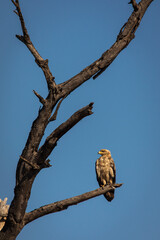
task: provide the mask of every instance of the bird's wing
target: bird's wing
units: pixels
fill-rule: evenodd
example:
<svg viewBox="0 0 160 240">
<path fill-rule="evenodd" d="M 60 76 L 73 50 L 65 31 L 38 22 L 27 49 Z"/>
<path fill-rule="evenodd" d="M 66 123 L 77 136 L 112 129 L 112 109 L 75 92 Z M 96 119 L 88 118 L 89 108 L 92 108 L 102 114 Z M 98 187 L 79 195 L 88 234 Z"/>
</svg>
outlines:
<svg viewBox="0 0 160 240">
<path fill-rule="evenodd" d="M 113 183 L 115 183 L 116 179 L 116 170 L 114 161 L 111 157 L 110 164 L 110 168 L 112 169 L 111 173 L 112 171 L 111 175 L 113 179 Z"/>
<path fill-rule="evenodd" d="M 97 159 L 95 164 L 95 168 L 97 180 L 99 184 L 100 187 L 103 183 L 101 181 L 101 172 L 100 159 L 101 157 Z"/>
</svg>

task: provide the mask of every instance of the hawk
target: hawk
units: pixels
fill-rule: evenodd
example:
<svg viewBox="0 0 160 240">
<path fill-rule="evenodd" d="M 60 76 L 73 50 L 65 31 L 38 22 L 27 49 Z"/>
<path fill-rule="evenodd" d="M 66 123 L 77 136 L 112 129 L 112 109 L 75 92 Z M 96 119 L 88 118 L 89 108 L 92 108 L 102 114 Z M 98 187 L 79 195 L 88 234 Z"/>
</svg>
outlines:
<svg viewBox="0 0 160 240">
<path fill-rule="evenodd" d="M 110 184 L 114 184 L 116 180 L 116 171 L 114 162 L 111 156 L 110 150 L 102 149 L 97 153 L 101 155 L 100 158 L 97 159 L 96 164 L 96 170 L 97 180 L 99 184 L 100 187 L 103 187 Z M 114 189 L 104 194 L 104 196 L 108 201 L 112 201 L 114 197 Z"/>
</svg>

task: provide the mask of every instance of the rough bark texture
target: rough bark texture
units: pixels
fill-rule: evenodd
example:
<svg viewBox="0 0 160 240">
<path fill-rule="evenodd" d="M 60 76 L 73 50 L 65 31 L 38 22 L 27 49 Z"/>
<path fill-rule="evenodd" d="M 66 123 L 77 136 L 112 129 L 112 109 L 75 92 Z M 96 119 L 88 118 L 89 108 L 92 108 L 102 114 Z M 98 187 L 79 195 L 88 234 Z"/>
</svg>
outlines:
<svg viewBox="0 0 160 240">
<path fill-rule="evenodd" d="M 45 99 L 35 91 L 33 92 L 43 105 L 33 123 L 25 146 L 20 157 L 17 167 L 16 174 L 16 185 L 14 191 L 14 197 L 10 206 L 8 216 L 5 225 L 0 233 L 0 240 L 14 240 L 19 233 L 26 224 L 43 215 L 66 209 L 69 206 L 99 195 L 102 194 L 109 189 L 108 187 L 103 190 L 95 190 L 99 193 L 92 192 L 56 203 L 51 204 L 40 208 L 29 213 L 26 213 L 26 209 L 33 183 L 35 178 L 42 168 L 50 167 L 49 161 L 47 158 L 53 150 L 56 145 L 58 140 L 77 123 L 84 118 L 92 114 L 92 103 L 74 113 L 67 121 L 63 123 L 48 136 L 44 144 L 40 147 L 41 140 L 45 130 L 50 121 L 54 121 L 55 120 L 62 101 L 73 91 L 86 81 L 92 77 L 95 79 L 110 65 L 122 50 L 128 46 L 128 45 L 135 36 L 135 32 L 137 29 L 145 12 L 153 0 L 141 0 L 138 5 L 135 0 L 130 1 L 133 7 L 133 12 L 126 23 L 122 27 L 117 37 L 116 42 L 112 45 L 110 49 L 103 53 L 101 57 L 83 70 L 78 74 L 70 79 L 58 85 L 55 83 L 55 79 L 50 70 L 48 64 L 48 60 L 43 59 L 35 48 L 28 33 L 19 4 L 19 0 L 11 0 L 16 8 L 15 12 L 19 18 L 21 25 L 23 35 L 15 35 L 29 50 L 34 57 L 37 64 L 42 70 L 44 74 L 48 88 L 48 95 Z"/>
</svg>

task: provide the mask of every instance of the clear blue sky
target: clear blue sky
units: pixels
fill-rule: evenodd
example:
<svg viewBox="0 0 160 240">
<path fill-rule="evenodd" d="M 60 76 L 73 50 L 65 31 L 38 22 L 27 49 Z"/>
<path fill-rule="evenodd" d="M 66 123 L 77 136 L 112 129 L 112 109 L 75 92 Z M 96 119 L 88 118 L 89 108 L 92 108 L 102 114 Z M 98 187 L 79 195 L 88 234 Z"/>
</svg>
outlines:
<svg viewBox="0 0 160 240">
<path fill-rule="evenodd" d="M 160 53 L 160 8 L 159 1 L 155 0 L 148 9 L 144 17 L 133 41 L 118 57 L 108 69 L 95 82 L 91 79 L 68 97 L 63 103 L 59 112 L 57 121 L 50 124 L 46 131 L 45 138 L 56 127 L 81 107 L 95 101 L 94 114 L 84 119 L 63 137 L 50 157 L 53 167 L 42 171 L 35 180 L 27 211 L 32 210 L 43 205 L 87 192 L 98 187 L 95 172 L 95 162 L 98 157 L 97 151 L 102 148 L 106 148 L 110 150 L 115 161 L 117 172 L 117 183 L 124 183 L 123 187 L 116 190 L 115 198 L 110 204 L 101 196 L 72 207 L 67 210 L 41 218 L 25 227 L 17 239 L 22 240 L 34 239 L 43 240 L 83 239 L 142 240 L 158 240 L 160 235 L 160 225 L 159 221 L 160 209 L 159 171 L 160 167 L 160 63 L 159 59 Z M 121 27 L 126 22 L 132 11 L 132 7 L 128 4 L 129 0 L 101 0 L 97 1 L 93 0 L 20 0 L 23 13 L 30 36 L 36 48 L 43 57 L 49 59 L 49 64 L 57 83 L 63 82 L 76 74 L 95 60 L 114 43 Z M 33 88 L 45 98 L 47 94 L 47 89 L 44 77 L 27 48 L 15 38 L 15 34 L 22 34 L 18 18 L 13 12 L 14 8 L 11 1 L 2 0 L 1 5 L 0 25 L 1 31 L 0 44 L 1 48 L 0 71 L 1 78 L 0 85 L 1 92 L 0 96 L 1 106 L 0 131 L 1 158 L 0 179 L 0 198 L 8 197 L 8 203 L 12 200 L 15 181 L 15 172 L 18 159 L 25 144 L 32 122 L 36 118 L 40 104 L 32 92 Z"/>
</svg>

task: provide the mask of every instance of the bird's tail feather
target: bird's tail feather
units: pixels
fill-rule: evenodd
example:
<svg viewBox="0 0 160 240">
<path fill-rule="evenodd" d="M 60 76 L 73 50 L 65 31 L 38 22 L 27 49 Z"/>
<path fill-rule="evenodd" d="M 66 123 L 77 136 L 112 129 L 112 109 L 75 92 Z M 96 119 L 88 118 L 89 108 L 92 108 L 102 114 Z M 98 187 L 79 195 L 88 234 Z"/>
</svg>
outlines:
<svg viewBox="0 0 160 240">
<path fill-rule="evenodd" d="M 110 203 L 114 198 L 114 190 L 110 190 L 110 191 L 104 194 L 104 196 Z"/>
</svg>

